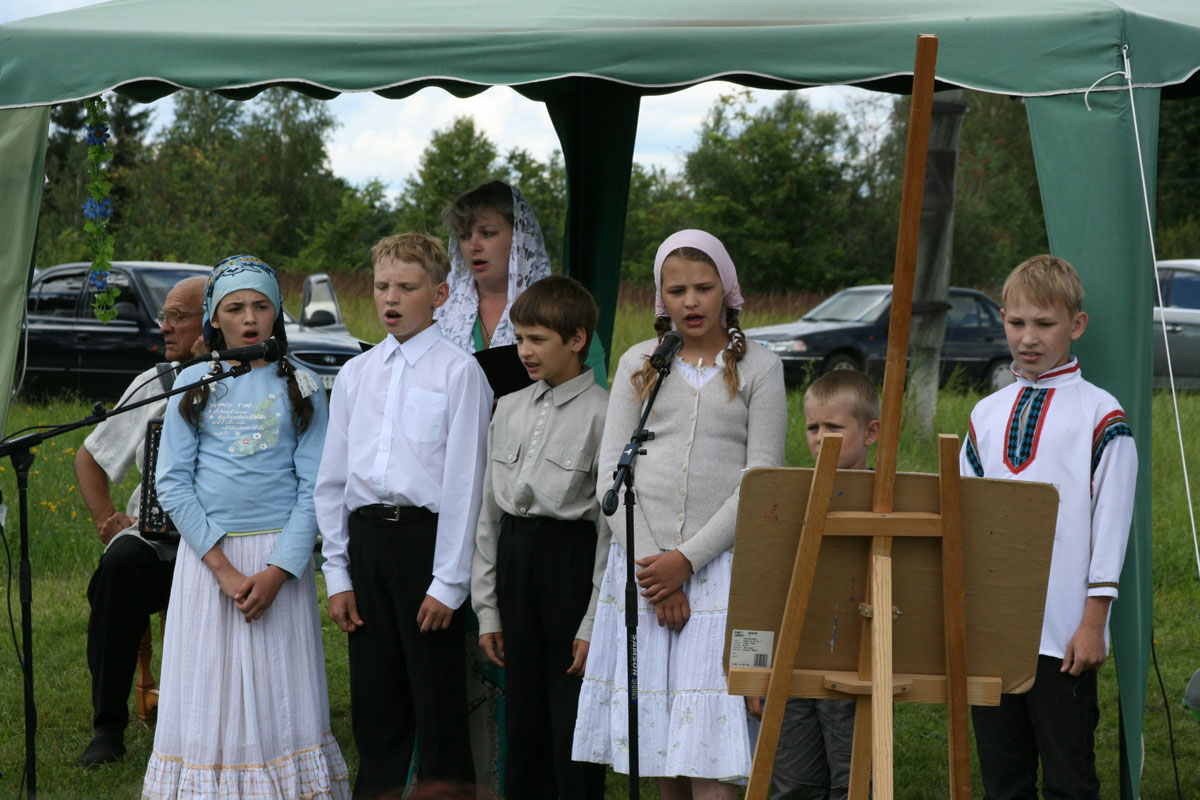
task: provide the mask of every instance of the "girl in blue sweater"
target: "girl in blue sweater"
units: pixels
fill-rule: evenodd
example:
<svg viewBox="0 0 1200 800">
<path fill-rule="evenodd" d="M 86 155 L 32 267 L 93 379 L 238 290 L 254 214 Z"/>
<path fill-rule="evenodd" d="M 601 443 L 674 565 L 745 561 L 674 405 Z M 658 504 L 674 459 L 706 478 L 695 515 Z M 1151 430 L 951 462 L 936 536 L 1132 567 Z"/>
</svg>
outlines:
<svg viewBox="0 0 1200 800">
<path fill-rule="evenodd" d="M 167 407 L 156 475 L 159 498 L 188 546 L 179 548 L 166 628 L 157 730 L 143 789 L 144 798 L 349 798 L 348 772 L 330 729 L 324 660 L 311 556 L 317 531 L 312 494 L 327 422 L 327 401 L 314 376 L 282 358 L 277 365 L 252 361 L 250 372 L 184 393 Z M 204 310 L 204 339 L 212 350 L 253 345 L 273 336 L 285 344 L 280 290 L 273 269 L 255 257 L 235 256 L 220 262 L 208 280 Z M 181 372 L 178 384 L 193 383 L 208 369 L 198 364 Z M 211 369 L 227 371 L 220 362 Z"/>
</svg>

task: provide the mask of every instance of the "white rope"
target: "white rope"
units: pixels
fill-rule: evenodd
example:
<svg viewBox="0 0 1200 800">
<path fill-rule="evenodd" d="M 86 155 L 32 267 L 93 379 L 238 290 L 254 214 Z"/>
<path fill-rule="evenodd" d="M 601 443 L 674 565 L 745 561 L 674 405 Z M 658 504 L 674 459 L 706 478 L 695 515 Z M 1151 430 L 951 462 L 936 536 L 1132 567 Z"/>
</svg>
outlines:
<svg viewBox="0 0 1200 800">
<path fill-rule="evenodd" d="M 1128 51 L 1128 45 L 1122 45 L 1122 54 L 1124 65 L 1123 75 L 1126 79 L 1131 109 L 1146 220 L 1151 252 L 1157 298 L 1157 305 L 1164 310 L 1160 317 L 1160 326 L 1164 343 L 1170 392 L 1173 406 L 1187 506 L 1198 573 L 1200 577 L 1200 541 L 1197 536 L 1197 530 L 1186 460 L 1186 454 L 1179 411 L 1167 330 L 1165 308 L 1160 280 L 1158 275 L 1156 250 L 1152 217 L 1148 200 L 1148 192 L 1136 112 Z"/>
</svg>

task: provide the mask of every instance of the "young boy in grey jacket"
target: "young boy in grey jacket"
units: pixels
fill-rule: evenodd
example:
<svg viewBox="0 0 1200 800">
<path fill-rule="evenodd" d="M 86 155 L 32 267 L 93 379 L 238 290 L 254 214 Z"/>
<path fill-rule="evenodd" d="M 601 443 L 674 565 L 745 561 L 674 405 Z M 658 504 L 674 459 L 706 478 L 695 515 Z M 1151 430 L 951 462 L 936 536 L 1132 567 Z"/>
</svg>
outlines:
<svg viewBox="0 0 1200 800">
<path fill-rule="evenodd" d="M 570 278 L 552 275 L 533 284 L 514 303 L 510 311 L 520 358 L 534 384 L 499 399 L 488 435 L 488 454 L 472 572 L 472 603 L 480 623 L 480 645 L 491 661 L 505 669 L 506 731 L 505 795 L 523 798 L 602 798 L 604 785 L 603 766 L 571 761 L 572 735 L 597 598 L 609 548 L 610 533 L 595 496 L 598 456 L 609 394 L 597 385 L 584 361 L 599 312 L 588 290 Z"/>
</svg>

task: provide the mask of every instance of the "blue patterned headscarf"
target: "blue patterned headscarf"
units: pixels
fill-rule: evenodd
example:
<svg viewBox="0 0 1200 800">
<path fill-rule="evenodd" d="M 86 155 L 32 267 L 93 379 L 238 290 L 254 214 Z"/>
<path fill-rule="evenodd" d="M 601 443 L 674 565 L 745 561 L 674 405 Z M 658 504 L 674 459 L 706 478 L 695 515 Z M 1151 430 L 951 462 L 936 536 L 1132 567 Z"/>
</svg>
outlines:
<svg viewBox="0 0 1200 800">
<path fill-rule="evenodd" d="M 283 323 L 281 290 L 274 269 L 261 260 L 251 255 L 236 255 L 225 259 L 216 266 L 207 281 L 204 305 L 203 329 L 205 342 L 211 346 L 215 338 L 215 332 L 211 325 L 211 319 L 224 296 L 231 292 L 248 289 L 261 293 L 273 303 L 276 314 L 273 335 L 281 329 Z"/>
</svg>

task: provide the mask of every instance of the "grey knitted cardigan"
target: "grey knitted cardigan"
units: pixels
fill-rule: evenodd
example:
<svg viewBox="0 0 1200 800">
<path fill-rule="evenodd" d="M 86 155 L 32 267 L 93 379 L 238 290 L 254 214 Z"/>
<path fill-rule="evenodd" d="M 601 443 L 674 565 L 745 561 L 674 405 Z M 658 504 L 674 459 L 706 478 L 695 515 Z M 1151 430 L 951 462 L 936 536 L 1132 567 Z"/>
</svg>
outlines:
<svg viewBox="0 0 1200 800">
<path fill-rule="evenodd" d="M 783 465 L 788 413 L 780 358 L 754 342 L 748 342 L 745 357 L 738 363 L 740 389 L 731 401 L 723 373 L 713 377 L 699 391 L 674 371 L 664 382 L 646 426 L 655 433 L 635 467 L 636 515 L 635 555 L 639 558 L 676 548 L 689 560 L 695 573 L 719 554 L 733 546 L 742 470 L 757 466 Z M 630 380 L 658 344 L 654 338 L 633 346 L 621 357 L 611 391 L 601 447 L 597 487 L 601 496 L 611 487 L 613 471 L 639 420 L 642 408 Z M 609 520 L 615 540 L 626 546 L 625 510 L 623 504 Z"/>
</svg>

